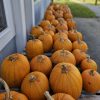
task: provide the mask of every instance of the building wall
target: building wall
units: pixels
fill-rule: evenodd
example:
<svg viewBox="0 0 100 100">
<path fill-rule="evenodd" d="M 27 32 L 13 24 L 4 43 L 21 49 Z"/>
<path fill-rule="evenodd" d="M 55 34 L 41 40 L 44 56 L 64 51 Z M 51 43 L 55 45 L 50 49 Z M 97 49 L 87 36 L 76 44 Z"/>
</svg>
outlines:
<svg viewBox="0 0 100 100">
<path fill-rule="evenodd" d="M 35 11 L 35 25 L 38 25 L 41 20 L 43 19 L 44 13 L 51 0 L 38 0 L 38 2 L 34 3 Z M 1 52 L 0 50 L 0 64 L 5 57 L 6 56 L 11 54 L 15 52 L 16 52 L 16 45 L 15 38 L 13 38 L 5 47 Z"/>
</svg>

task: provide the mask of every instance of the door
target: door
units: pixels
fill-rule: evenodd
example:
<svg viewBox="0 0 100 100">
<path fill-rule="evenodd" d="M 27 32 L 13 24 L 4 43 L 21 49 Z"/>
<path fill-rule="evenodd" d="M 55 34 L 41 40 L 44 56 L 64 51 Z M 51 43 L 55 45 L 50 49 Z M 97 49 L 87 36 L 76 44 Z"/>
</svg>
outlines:
<svg viewBox="0 0 100 100">
<path fill-rule="evenodd" d="M 0 51 L 6 46 L 15 35 L 15 32 L 13 18 L 13 13 L 12 9 L 11 0 L 0 0 Z"/>
</svg>

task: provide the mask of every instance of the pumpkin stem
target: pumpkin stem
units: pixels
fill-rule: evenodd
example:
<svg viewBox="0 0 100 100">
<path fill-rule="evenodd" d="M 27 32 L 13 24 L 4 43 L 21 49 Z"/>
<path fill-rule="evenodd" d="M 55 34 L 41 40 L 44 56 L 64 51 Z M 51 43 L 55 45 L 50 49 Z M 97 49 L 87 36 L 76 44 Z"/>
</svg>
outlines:
<svg viewBox="0 0 100 100">
<path fill-rule="evenodd" d="M 10 100 L 10 90 L 7 84 L 4 80 L 0 78 L 0 83 L 2 83 L 3 84 L 6 91 L 5 100 Z"/>
<path fill-rule="evenodd" d="M 65 64 L 63 64 L 61 70 L 62 68 L 62 73 L 67 73 L 69 71 Z"/>
<path fill-rule="evenodd" d="M 49 92 L 47 91 L 43 94 L 46 96 L 47 100 L 54 100 L 51 96 Z"/>
<path fill-rule="evenodd" d="M 37 57 L 37 59 L 40 63 L 41 62 L 44 60 L 44 56 L 40 55 Z"/>
<path fill-rule="evenodd" d="M 60 37 L 60 41 L 63 42 L 64 42 L 64 38 L 62 37 Z"/>
<path fill-rule="evenodd" d="M 89 74 L 92 76 L 94 76 L 94 70 L 90 70 Z"/>
<path fill-rule="evenodd" d="M 18 58 L 17 54 L 15 55 L 11 56 L 13 55 L 9 56 L 8 60 L 12 61 L 10 62 L 15 62 Z"/>
<path fill-rule="evenodd" d="M 32 82 L 33 82 L 37 79 L 35 75 L 31 75 L 29 78 L 29 81 Z"/>
<path fill-rule="evenodd" d="M 90 55 L 87 54 L 87 61 L 90 62 Z"/>
</svg>

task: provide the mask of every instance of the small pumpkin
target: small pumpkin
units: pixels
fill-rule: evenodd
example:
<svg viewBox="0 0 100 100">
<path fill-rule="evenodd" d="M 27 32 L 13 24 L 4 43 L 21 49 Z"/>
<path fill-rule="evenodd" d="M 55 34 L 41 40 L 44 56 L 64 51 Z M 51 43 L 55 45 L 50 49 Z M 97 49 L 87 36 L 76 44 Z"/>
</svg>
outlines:
<svg viewBox="0 0 100 100">
<path fill-rule="evenodd" d="M 0 78 L 0 83 L 2 83 L 3 84 L 6 91 L 7 92 L 1 93 L 0 94 L 0 100 L 28 100 L 28 99 L 24 94 L 13 91 L 10 91 L 10 90 L 7 84 L 4 80 Z"/>
<path fill-rule="evenodd" d="M 51 61 L 55 64 L 61 63 L 62 62 L 71 63 L 75 65 L 76 63 L 76 61 L 74 55 L 70 52 L 66 50 L 62 49 L 62 50 L 55 51 L 52 55 L 51 57 Z"/>
<path fill-rule="evenodd" d="M 51 96 L 47 90 L 45 93 L 45 95 L 47 99 L 48 100 L 75 100 L 72 96 L 64 93 L 57 93 Z"/>
<path fill-rule="evenodd" d="M 67 25 L 66 20 L 65 22 L 64 18 L 58 18 L 57 21 L 58 19 L 59 23 L 63 24 L 63 23 Z"/>
<path fill-rule="evenodd" d="M 71 19 L 67 19 L 67 23 L 68 27 L 69 30 L 73 28 L 76 28 L 76 22 L 75 21 Z"/>
<path fill-rule="evenodd" d="M 44 52 L 48 52 L 50 49 L 51 51 L 51 49 L 53 45 L 53 40 L 51 35 L 49 34 L 42 34 L 44 35 L 40 35 L 38 39 L 42 41 L 44 50 Z"/>
<path fill-rule="evenodd" d="M 36 56 L 42 54 L 43 54 L 44 50 L 43 49 L 43 43 L 38 39 L 34 39 L 32 36 L 33 39 L 28 41 L 26 44 L 26 50 L 28 58 L 31 59 Z"/>
<path fill-rule="evenodd" d="M 64 13 L 64 18 L 65 20 L 70 19 L 74 18 L 73 17 L 71 13 Z"/>
<path fill-rule="evenodd" d="M 48 25 L 50 25 L 50 22 L 47 20 L 43 20 L 40 22 L 40 26 L 43 28 Z"/>
<path fill-rule="evenodd" d="M 55 66 L 52 71 L 50 75 L 50 79 L 48 80 L 50 80 L 50 84 L 51 88 L 52 89 L 54 93 L 66 93 L 70 95 L 76 99 L 78 99 L 81 94 L 82 88 L 82 79 L 81 75 L 79 71 L 74 65 L 69 63 L 63 63 L 65 62 L 61 63 L 60 63 Z"/>
<path fill-rule="evenodd" d="M 54 34 L 53 38 L 54 42 L 58 39 L 61 38 L 68 39 L 68 37 L 66 33 L 64 32 L 59 32 L 55 34 Z"/>
<path fill-rule="evenodd" d="M 88 50 L 88 46 L 87 46 L 86 42 L 82 41 L 78 38 L 78 40 L 73 42 L 73 51 L 75 49 L 79 49 L 85 52 Z"/>
<path fill-rule="evenodd" d="M 52 10 L 48 9 L 50 10 L 46 10 L 45 15 L 45 16 L 50 15 L 54 14 L 53 13 Z"/>
<path fill-rule="evenodd" d="M 52 13 L 51 15 L 47 15 L 46 14 L 45 19 L 50 21 L 50 22 L 55 19 L 55 17 Z"/>
<path fill-rule="evenodd" d="M 43 55 L 39 55 L 35 57 L 31 60 L 30 66 L 31 64 L 31 71 L 38 71 L 42 72 L 46 75 L 49 75 L 50 71 L 51 73 L 52 65 L 51 61 L 47 56 Z"/>
<path fill-rule="evenodd" d="M 69 31 L 68 34 L 68 38 L 73 42 L 78 40 L 78 39 L 82 40 L 82 34 L 76 30 L 73 30 L 73 29 Z"/>
<path fill-rule="evenodd" d="M 22 93 L 24 93 L 29 99 L 30 100 L 45 100 L 44 92 L 47 91 L 48 91 L 49 87 L 49 83 L 47 77 L 46 78 L 45 74 L 42 73 L 37 71 L 33 71 L 35 72 L 32 72 L 25 77 L 22 83 L 21 88 Z"/>
<path fill-rule="evenodd" d="M 91 59 L 89 55 L 87 55 L 87 58 L 82 61 L 80 67 L 81 65 L 81 68 L 83 71 L 87 69 L 90 69 L 97 70 L 97 65 L 95 61 Z"/>
<path fill-rule="evenodd" d="M 36 26 L 32 27 L 32 29 L 31 34 L 36 37 L 37 37 L 42 34 L 43 29 L 39 26 Z"/>
<path fill-rule="evenodd" d="M 54 42 L 54 46 L 53 46 L 55 51 L 63 49 L 70 51 L 72 51 L 72 44 L 70 40 L 68 39 L 66 39 L 61 37 Z"/>
<path fill-rule="evenodd" d="M 68 29 L 67 25 L 64 23 L 59 23 L 56 27 L 57 31 L 67 31 Z"/>
<path fill-rule="evenodd" d="M 56 10 L 54 14 L 56 19 L 59 18 L 63 18 L 63 11 L 61 10 L 57 10 L 57 12 Z"/>
<path fill-rule="evenodd" d="M 100 74 L 92 69 L 88 69 L 82 72 L 83 85 L 83 89 L 84 88 L 86 92 L 93 93 L 95 93 L 99 91 L 100 89 Z"/>
<path fill-rule="evenodd" d="M 56 27 L 59 23 L 59 21 L 55 19 L 53 19 L 52 21 L 51 19 L 51 24 Z"/>
<path fill-rule="evenodd" d="M 81 50 L 77 49 L 76 49 L 72 52 L 75 57 L 76 61 L 77 64 L 81 63 L 81 61 L 87 58 L 87 54 Z"/>
<path fill-rule="evenodd" d="M 30 67 L 29 63 L 27 59 L 24 55 L 17 53 L 13 53 L 15 54 L 12 54 L 6 57 L 3 61 L 1 65 L 0 74 L 2 78 L 6 81 L 10 88 L 11 87 L 20 87 L 21 83 L 23 79 L 30 71 Z"/>
<path fill-rule="evenodd" d="M 55 33 L 53 32 L 54 31 L 48 30 L 43 31 L 47 34 L 49 34 L 53 37 Z"/>
</svg>

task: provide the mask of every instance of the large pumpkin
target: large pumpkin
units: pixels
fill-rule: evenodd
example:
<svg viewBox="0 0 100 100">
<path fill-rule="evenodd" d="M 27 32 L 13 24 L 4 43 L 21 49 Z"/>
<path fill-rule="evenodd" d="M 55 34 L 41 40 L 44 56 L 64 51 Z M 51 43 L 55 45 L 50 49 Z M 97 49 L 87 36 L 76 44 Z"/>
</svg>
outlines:
<svg viewBox="0 0 100 100">
<path fill-rule="evenodd" d="M 51 57 L 51 61 L 55 64 L 63 62 L 71 63 L 75 65 L 76 63 L 76 61 L 74 55 L 70 52 L 66 50 L 62 49 L 64 50 L 59 50 L 53 53 Z"/>
<path fill-rule="evenodd" d="M 39 26 L 36 26 L 32 27 L 32 29 L 31 34 L 36 37 L 37 37 L 42 34 L 43 29 Z"/>
<path fill-rule="evenodd" d="M 86 56 L 88 57 L 82 61 L 80 67 L 81 65 L 81 68 L 83 71 L 87 69 L 90 69 L 97 70 L 97 65 L 95 61 L 90 58 L 90 56 Z"/>
<path fill-rule="evenodd" d="M 0 94 L 0 100 L 28 100 L 28 99 L 24 94 L 13 91 L 10 91 L 10 90 L 7 84 L 4 80 L 0 78 L 0 83 L 2 83 L 3 84 L 6 91 L 7 92 L 1 93 Z"/>
<path fill-rule="evenodd" d="M 83 41 L 82 42 L 79 38 L 78 40 L 73 42 L 73 51 L 75 49 L 79 49 L 85 52 L 89 49 L 88 48 L 87 44 Z"/>
<path fill-rule="evenodd" d="M 72 96 L 64 93 L 57 93 L 51 96 L 47 90 L 45 93 L 45 95 L 47 99 L 48 100 L 75 100 Z"/>
<path fill-rule="evenodd" d="M 27 75 L 24 79 L 22 83 L 21 88 L 22 93 L 24 93 L 29 99 L 30 100 L 45 100 L 44 92 L 47 91 L 48 91 L 49 87 L 49 83 L 47 78 L 43 73 L 35 71 L 36 72 L 33 72 Z"/>
<path fill-rule="evenodd" d="M 89 69 L 82 72 L 83 83 L 83 87 L 87 92 L 91 93 L 95 93 L 99 91 L 100 89 L 100 74 L 92 69 Z"/>
<path fill-rule="evenodd" d="M 87 58 L 87 54 L 81 50 L 77 49 L 75 49 L 72 53 L 74 54 L 76 61 L 77 64 L 81 63 L 81 61 Z"/>
<path fill-rule="evenodd" d="M 82 34 L 81 33 L 77 31 L 72 29 L 72 31 L 71 29 L 68 33 L 68 38 L 73 42 L 78 40 L 78 39 L 82 40 Z"/>
<path fill-rule="evenodd" d="M 50 84 L 51 88 L 52 89 L 54 93 L 66 93 L 70 95 L 76 99 L 78 99 L 81 94 L 82 88 L 82 79 L 81 75 L 79 71 L 74 65 L 69 63 L 63 63 L 65 62 L 61 63 L 60 63 L 55 66 L 52 71 L 50 75 L 50 79 L 48 80 L 50 80 Z"/>
<path fill-rule="evenodd" d="M 72 50 L 72 44 L 70 40 L 68 39 L 66 39 L 61 37 L 54 42 L 54 46 L 53 47 L 55 51 L 63 49 L 70 51 Z"/>
<path fill-rule="evenodd" d="M 51 49 L 53 45 L 53 40 L 51 35 L 49 34 L 44 34 L 39 36 L 39 40 L 41 40 L 43 44 L 44 52 L 46 52 L 50 50 L 51 50 Z"/>
<path fill-rule="evenodd" d="M 54 43 L 57 39 L 61 38 L 68 39 L 68 37 L 66 33 L 64 32 L 60 32 L 56 33 L 53 37 Z"/>
<path fill-rule="evenodd" d="M 34 40 L 29 40 L 26 44 L 26 50 L 28 58 L 31 59 L 36 56 L 42 54 L 43 54 L 44 50 L 43 49 L 43 43 L 38 39 L 32 39 Z"/>
<path fill-rule="evenodd" d="M 51 73 L 52 65 L 51 61 L 47 56 L 43 55 L 39 55 L 35 57 L 31 60 L 30 66 L 31 64 L 31 71 L 38 71 L 42 72 L 47 75 L 49 75 L 50 71 Z"/>
<path fill-rule="evenodd" d="M 30 71 L 30 67 L 29 63 L 27 59 L 24 55 L 17 53 L 10 55 L 4 59 L 1 65 L 1 67 L 0 71 L 1 69 L 0 73 L 2 78 L 6 81 L 10 88 L 11 87 L 20 87 L 21 83 L 23 79 Z"/>
</svg>

